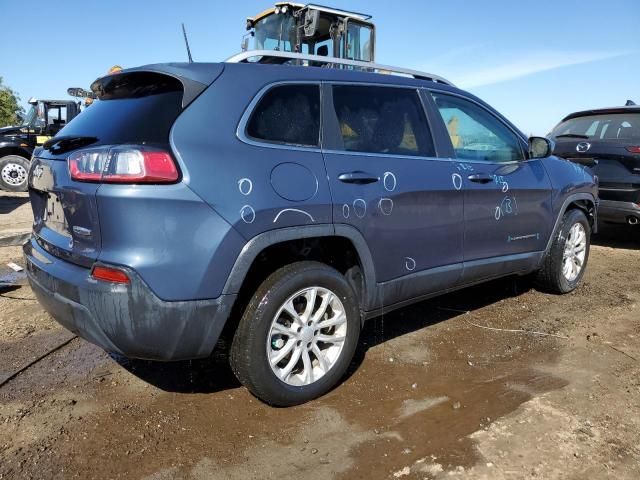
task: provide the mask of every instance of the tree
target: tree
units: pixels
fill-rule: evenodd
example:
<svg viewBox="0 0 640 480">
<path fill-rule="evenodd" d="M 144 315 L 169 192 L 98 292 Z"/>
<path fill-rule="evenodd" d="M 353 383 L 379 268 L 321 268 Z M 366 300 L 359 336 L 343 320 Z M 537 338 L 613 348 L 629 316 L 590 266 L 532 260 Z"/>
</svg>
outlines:
<svg viewBox="0 0 640 480">
<path fill-rule="evenodd" d="M 10 125 L 16 125 L 20 123 L 22 118 L 24 115 L 24 111 L 23 107 L 19 105 L 20 98 L 17 93 L 3 83 L 2 77 L 0 77 L 0 127 Z"/>
</svg>

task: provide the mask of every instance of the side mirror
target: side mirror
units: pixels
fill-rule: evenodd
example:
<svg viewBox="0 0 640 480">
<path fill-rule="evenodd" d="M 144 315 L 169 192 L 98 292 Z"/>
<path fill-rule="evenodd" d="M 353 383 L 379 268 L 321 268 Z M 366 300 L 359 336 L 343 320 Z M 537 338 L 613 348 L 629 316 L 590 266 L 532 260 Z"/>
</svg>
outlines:
<svg viewBox="0 0 640 480">
<path fill-rule="evenodd" d="M 241 45 L 241 52 L 242 50 L 244 52 L 248 50 L 249 41 L 248 37 L 245 36 L 242 40 Z"/>
<path fill-rule="evenodd" d="M 317 33 L 320 16 L 320 10 L 308 9 L 305 15 L 304 24 L 303 28 L 305 37 L 313 37 Z"/>
<path fill-rule="evenodd" d="M 556 145 L 550 139 L 543 137 L 529 137 L 528 144 L 529 158 L 533 159 L 544 158 L 551 156 Z"/>
</svg>

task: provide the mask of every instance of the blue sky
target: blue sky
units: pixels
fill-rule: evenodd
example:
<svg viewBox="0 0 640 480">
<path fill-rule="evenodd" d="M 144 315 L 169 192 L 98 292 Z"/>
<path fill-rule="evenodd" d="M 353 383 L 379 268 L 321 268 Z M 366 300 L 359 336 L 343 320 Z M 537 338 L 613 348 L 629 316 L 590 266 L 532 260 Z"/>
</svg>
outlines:
<svg viewBox="0 0 640 480">
<path fill-rule="evenodd" d="M 629 97 L 640 103 L 640 0 L 540 0 L 527 2 L 514 0 L 405 1 L 401 2 L 376 1 L 327 0 L 326 4 L 372 14 L 377 26 L 377 62 L 420 69 L 441 75 L 484 99 L 508 117 L 527 134 L 545 134 L 565 115 L 575 110 L 623 104 Z M 220 61 L 239 50 L 246 18 L 272 5 L 274 0 L 223 2 L 210 0 L 156 1 L 112 0 L 108 2 L 29 0 L 27 9 L 22 1 L 0 0 L 0 18 L 4 20 L 0 33 L 0 76 L 26 100 L 32 96 L 66 99 L 67 86 L 85 87 L 115 64 L 131 67 L 149 63 L 185 60 L 186 56 L 180 30 L 180 21 L 187 25 L 193 57 L 197 61 Z"/>
</svg>

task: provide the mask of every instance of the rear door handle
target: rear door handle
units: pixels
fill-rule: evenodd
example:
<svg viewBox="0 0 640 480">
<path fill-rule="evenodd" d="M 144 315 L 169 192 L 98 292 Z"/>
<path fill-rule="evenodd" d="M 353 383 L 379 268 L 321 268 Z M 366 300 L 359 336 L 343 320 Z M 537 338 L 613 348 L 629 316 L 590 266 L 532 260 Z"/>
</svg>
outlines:
<svg viewBox="0 0 640 480">
<path fill-rule="evenodd" d="M 486 174 L 473 174 L 468 176 L 468 179 L 472 182 L 484 184 L 489 183 L 493 181 L 493 176 Z"/>
<path fill-rule="evenodd" d="M 368 184 L 373 183 L 379 181 L 380 178 L 368 173 L 359 171 L 354 172 L 343 173 L 338 176 L 338 180 L 345 183 L 360 184 Z"/>
</svg>

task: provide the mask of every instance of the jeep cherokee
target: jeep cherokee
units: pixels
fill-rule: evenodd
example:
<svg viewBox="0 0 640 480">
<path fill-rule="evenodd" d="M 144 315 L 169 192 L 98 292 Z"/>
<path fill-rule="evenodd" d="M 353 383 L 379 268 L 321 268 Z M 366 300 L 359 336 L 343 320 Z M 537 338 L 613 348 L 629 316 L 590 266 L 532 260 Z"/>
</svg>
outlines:
<svg viewBox="0 0 640 480">
<path fill-rule="evenodd" d="M 435 76 L 382 74 L 350 68 L 321 68 L 299 65 L 272 65 L 243 62 L 160 64 L 131 69 L 99 79 L 92 85 L 100 100 L 35 152 L 28 180 L 34 219 L 32 239 L 24 246 L 29 281 L 42 306 L 63 326 L 107 350 L 131 357 L 169 361 L 210 356 L 225 325 L 233 333 L 229 359 L 236 376 L 254 395 L 274 406 L 301 404 L 326 392 L 342 378 L 355 352 L 362 322 L 401 306 L 502 276 L 534 274 L 540 287 L 559 294 L 574 290 L 584 275 L 596 212 L 597 186 L 589 170 L 550 155 L 552 144 L 544 138 L 529 139 L 485 102 Z M 302 54 L 287 54 L 295 61 L 305 61 Z M 312 55 L 314 63 L 328 59 Z"/>
</svg>

